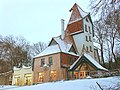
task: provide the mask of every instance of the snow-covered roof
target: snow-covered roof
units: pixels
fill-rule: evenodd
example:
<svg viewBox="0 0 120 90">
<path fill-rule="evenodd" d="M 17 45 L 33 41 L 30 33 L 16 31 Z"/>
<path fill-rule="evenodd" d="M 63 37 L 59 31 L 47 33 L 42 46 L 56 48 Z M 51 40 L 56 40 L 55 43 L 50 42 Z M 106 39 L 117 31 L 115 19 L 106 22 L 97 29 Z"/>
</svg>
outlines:
<svg viewBox="0 0 120 90">
<path fill-rule="evenodd" d="M 57 44 L 55 45 L 49 45 L 46 49 L 36 56 L 35 55 L 35 59 L 37 57 L 48 55 L 53 54 L 60 52 L 65 52 L 63 53 L 79 56 L 74 53 L 70 52 L 69 51 L 72 46 L 72 44 L 69 44 L 64 41 L 64 39 L 63 41 L 59 35 L 58 37 L 54 37 L 53 40 L 55 40 Z"/>
<path fill-rule="evenodd" d="M 102 70 L 109 71 L 107 69 L 103 67 L 94 59 L 88 54 L 85 53 L 77 59 L 70 67 L 70 71 L 79 61 L 80 60 L 82 59 L 79 59 L 83 56 L 84 56 L 95 66 L 99 69 Z"/>
<path fill-rule="evenodd" d="M 88 54 L 85 53 L 84 55 L 89 61 L 90 59 L 90 62 L 96 66 L 98 68 L 102 70 L 109 71 L 107 69 L 103 67 L 94 59 Z"/>
<path fill-rule="evenodd" d="M 79 11 L 81 16 L 83 17 L 81 18 L 83 18 L 89 14 L 89 13 L 82 10 L 80 6 L 77 5 Z"/>
<path fill-rule="evenodd" d="M 22 68 L 21 68 L 14 67 L 14 71 L 17 70 L 21 70 L 23 68 L 26 69 L 33 68 L 30 66 L 27 67 L 23 65 Z"/>
<path fill-rule="evenodd" d="M 63 40 L 62 40 L 60 36 L 52 38 L 57 42 L 62 52 L 68 52 L 70 49 L 72 45 L 73 44 L 69 44 L 67 43 Z"/>
<path fill-rule="evenodd" d="M 49 46 L 39 54 L 35 56 L 35 58 L 38 57 L 47 55 L 56 53 L 60 52 L 60 49 L 58 45 L 52 45 L 50 46 Z"/>
</svg>

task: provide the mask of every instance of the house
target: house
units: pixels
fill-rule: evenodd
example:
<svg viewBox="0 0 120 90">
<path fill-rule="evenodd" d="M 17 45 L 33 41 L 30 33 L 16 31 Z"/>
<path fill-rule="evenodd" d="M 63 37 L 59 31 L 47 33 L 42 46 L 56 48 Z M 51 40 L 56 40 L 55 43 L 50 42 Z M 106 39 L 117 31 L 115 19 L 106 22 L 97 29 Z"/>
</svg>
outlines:
<svg viewBox="0 0 120 90">
<path fill-rule="evenodd" d="M 91 75 L 91 76 L 95 74 L 103 71 L 107 71 L 108 70 L 104 68 L 97 62 L 99 62 L 99 58 L 98 56 L 97 49 L 94 48 L 93 41 L 94 32 L 93 29 L 93 25 L 90 14 L 84 11 L 75 3 L 71 9 L 70 8 L 71 15 L 70 19 L 67 25 L 66 30 L 64 30 L 64 21 L 62 18 L 61 23 L 61 35 L 57 37 L 53 37 L 50 42 L 47 48 L 41 52 L 41 53 L 34 57 L 33 62 L 33 82 L 36 83 L 41 83 L 45 82 L 61 80 L 65 80 L 77 78 L 85 78 L 89 75 Z M 93 72 L 95 73 L 92 73 Z"/>
<path fill-rule="evenodd" d="M 30 67 L 22 66 L 22 68 L 18 68 L 14 67 L 14 71 L 12 81 L 12 85 L 20 86 L 27 85 L 32 85 L 33 83 L 33 76 L 32 67 Z"/>
</svg>

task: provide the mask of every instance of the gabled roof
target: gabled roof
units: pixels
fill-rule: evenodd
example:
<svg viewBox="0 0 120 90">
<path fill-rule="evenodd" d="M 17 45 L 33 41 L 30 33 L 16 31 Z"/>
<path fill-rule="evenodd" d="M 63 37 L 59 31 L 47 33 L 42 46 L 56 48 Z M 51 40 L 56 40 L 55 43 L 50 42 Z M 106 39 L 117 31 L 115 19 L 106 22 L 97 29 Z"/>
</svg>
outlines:
<svg viewBox="0 0 120 90">
<path fill-rule="evenodd" d="M 51 42 L 49 43 L 48 47 L 39 54 L 34 57 L 36 58 L 42 56 L 53 54 L 61 52 L 69 54 L 76 55 L 75 53 L 69 52 L 71 48 L 73 45 L 71 44 L 66 43 L 64 40 L 63 41 L 59 35 L 58 37 L 56 37 L 52 38 Z M 77 54 L 77 56 L 78 56 L 78 55 Z"/>
<path fill-rule="evenodd" d="M 83 18 L 89 14 L 88 12 L 83 11 L 81 7 L 75 3 L 71 9 L 70 8 L 70 13 L 73 9 L 74 11 L 74 7 L 78 7 L 76 8 L 78 9 L 81 16 Z"/>
<path fill-rule="evenodd" d="M 86 62 L 87 62 L 91 65 L 97 70 L 109 71 L 107 69 L 103 67 L 94 59 L 88 54 L 85 53 L 77 59 L 70 67 L 70 70 L 75 70 L 83 61 Z"/>
</svg>

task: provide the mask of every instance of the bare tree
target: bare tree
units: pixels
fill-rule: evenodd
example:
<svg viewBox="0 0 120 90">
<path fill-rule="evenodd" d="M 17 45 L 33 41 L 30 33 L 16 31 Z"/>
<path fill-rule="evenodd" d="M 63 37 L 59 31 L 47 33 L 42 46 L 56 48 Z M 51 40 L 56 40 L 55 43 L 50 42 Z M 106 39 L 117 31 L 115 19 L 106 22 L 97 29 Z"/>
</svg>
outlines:
<svg viewBox="0 0 120 90">
<path fill-rule="evenodd" d="M 106 31 L 105 24 L 103 24 L 103 23 L 99 21 L 95 21 L 94 24 L 94 30 L 95 38 L 96 38 L 95 42 L 99 44 L 100 48 L 100 54 L 102 63 L 105 67 L 104 54 L 104 45 L 106 37 L 105 38 Z"/>
<path fill-rule="evenodd" d="M 31 47 L 31 52 L 32 56 L 34 56 L 42 52 L 47 46 L 44 42 L 37 42 L 39 43 L 34 43 Z"/>
<path fill-rule="evenodd" d="M 120 45 L 120 24 L 119 20 L 120 22 L 119 18 L 120 14 L 119 8 L 120 10 L 119 4 L 120 4 L 119 0 L 91 0 L 91 9 L 93 10 L 94 14 L 94 15 L 98 15 L 100 16 L 99 18 L 99 22 L 103 22 L 100 24 L 105 24 L 104 27 L 108 27 L 106 29 L 106 34 L 105 38 L 106 36 L 106 41 L 110 42 L 106 44 L 109 44 L 110 48 L 110 51 L 112 55 L 112 60 L 113 58 L 116 64 L 116 68 L 118 67 L 117 62 L 117 58 L 115 57 L 117 57 L 115 53 L 116 49 L 115 50 L 116 45 Z"/>
<path fill-rule="evenodd" d="M 11 65 L 11 69 L 13 69 L 14 66 L 16 66 L 20 67 L 24 64 L 28 64 L 28 62 L 30 62 L 29 48 L 29 44 L 28 41 L 27 41 L 22 37 L 18 37 L 8 36 L 2 37 L 4 36 L 0 36 L 0 43 L 1 41 L 0 50 L 1 50 L 0 53 L 0 58 L 7 61 Z"/>
</svg>

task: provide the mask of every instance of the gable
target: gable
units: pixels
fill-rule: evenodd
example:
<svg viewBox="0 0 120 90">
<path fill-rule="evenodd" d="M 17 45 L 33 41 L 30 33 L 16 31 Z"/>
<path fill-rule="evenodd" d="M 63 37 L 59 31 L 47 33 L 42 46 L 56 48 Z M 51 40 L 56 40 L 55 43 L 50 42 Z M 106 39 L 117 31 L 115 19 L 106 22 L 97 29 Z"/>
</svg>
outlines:
<svg viewBox="0 0 120 90">
<path fill-rule="evenodd" d="M 48 46 L 55 45 L 57 45 L 57 42 L 53 39 L 52 39 L 49 44 Z"/>
<path fill-rule="evenodd" d="M 80 19 L 78 18 L 82 18 L 78 9 L 76 5 L 75 5 L 71 8 L 70 12 L 71 10 L 72 12 L 69 22 L 70 22 Z"/>
<path fill-rule="evenodd" d="M 77 53 L 74 47 L 73 48 L 73 44 L 72 46 L 69 51 L 69 52 L 73 52 L 73 53 L 77 54 Z"/>
<path fill-rule="evenodd" d="M 89 64 L 91 66 L 96 70 L 109 71 L 103 67 L 93 59 L 90 55 L 86 54 L 85 54 L 80 57 L 78 59 L 72 66 L 71 64 L 70 70 L 75 70 L 80 64 L 85 63 Z"/>
</svg>

